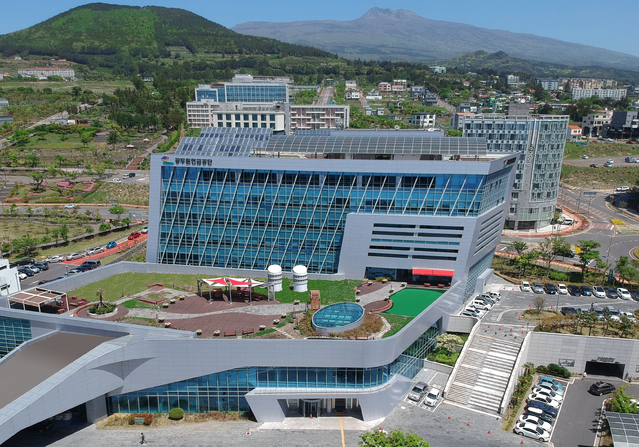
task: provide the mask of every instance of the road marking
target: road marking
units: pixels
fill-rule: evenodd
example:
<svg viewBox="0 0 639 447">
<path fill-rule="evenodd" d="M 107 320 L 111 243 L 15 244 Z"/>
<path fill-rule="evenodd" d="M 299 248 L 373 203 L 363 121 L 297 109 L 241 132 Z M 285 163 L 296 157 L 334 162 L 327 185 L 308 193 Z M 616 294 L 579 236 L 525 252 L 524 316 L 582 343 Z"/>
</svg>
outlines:
<svg viewBox="0 0 639 447">
<path fill-rule="evenodd" d="M 559 409 L 555 423 L 552 428 L 552 432 L 550 440 L 552 440 L 552 436 L 554 435 L 554 430 L 557 426 L 559 421 L 559 419 L 564 402 L 565 404 L 565 399 L 567 396 L 567 391 L 570 385 L 570 381 L 566 384 L 566 388 L 564 392 L 564 398 L 560 404 Z"/>
<path fill-rule="evenodd" d="M 340 427 L 341 431 L 342 447 L 345 447 L 345 439 L 344 434 L 343 423 L 342 416 L 340 416 Z"/>
</svg>

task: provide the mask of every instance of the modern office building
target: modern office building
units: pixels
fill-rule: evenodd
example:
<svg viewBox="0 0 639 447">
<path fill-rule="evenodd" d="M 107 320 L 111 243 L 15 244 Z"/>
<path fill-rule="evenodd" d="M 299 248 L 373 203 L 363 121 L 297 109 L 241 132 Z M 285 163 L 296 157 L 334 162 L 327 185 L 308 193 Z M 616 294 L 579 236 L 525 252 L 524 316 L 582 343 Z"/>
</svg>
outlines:
<svg viewBox="0 0 639 447">
<path fill-rule="evenodd" d="M 276 263 L 287 271 L 300 264 L 306 266 L 310 274 L 321 274 L 336 278 L 360 278 L 375 272 L 384 272 L 398 279 L 412 278 L 418 271 L 447 270 L 448 281 L 463 281 L 488 267 L 503 227 L 516 157 L 488 151 L 484 138 L 436 138 L 440 133 L 417 131 L 347 131 L 318 135 L 290 136 L 272 135 L 270 129 L 207 128 L 199 138 L 184 138 L 175 154 L 153 156 L 151 171 L 150 226 L 147 261 L 165 264 L 208 266 L 246 272 L 247 277 Z M 468 281 L 469 290 L 474 290 L 473 281 Z"/>
<path fill-rule="evenodd" d="M 597 136 L 602 135 L 603 130 L 604 126 L 611 124 L 613 114 L 613 110 L 606 110 L 608 109 L 591 114 L 587 115 L 582 118 L 582 132 L 583 136 Z"/>
<path fill-rule="evenodd" d="M 547 115 L 506 116 L 501 114 L 485 114 L 460 117 L 464 137 L 486 138 L 489 152 L 520 153 L 517 165 L 506 225 L 510 228 L 522 230 L 533 229 L 549 225 L 554 213 L 558 193 L 562 162 L 569 120 L 569 116 Z"/>
<path fill-rule="evenodd" d="M 609 138 L 624 139 L 635 138 L 639 137 L 639 120 L 637 111 L 618 111 L 614 110 L 610 124 L 603 125 L 602 136 Z"/>
<path fill-rule="evenodd" d="M 75 78 L 75 73 L 74 69 L 65 68 L 49 67 L 41 67 L 39 68 L 19 69 L 18 74 L 24 77 L 41 76 L 39 77 L 59 76 L 63 78 Z"/>
<path fill-rule="evenodd" d="M 601 98 L 611 98 L 618 101 L 626 97 L 627 93 L 627 89 L 599 88 L 572 88 L 571 93 L 573 101 L 578 101 L 583 98 L 590 98 L 594 96 L 597 96 Z"/>
<path fill-rule="evenodd" d="M 255 78 L 251 75 L 235 75 L 231 82 L 225 82 L 208 85 L 199 85 L 195 90 L 196 102 L 205 99 L 220 103 L 228 102 L 231 103 L 258 103 L 289 102 L 289 92 L 290 83 L 288 78 Z"/>
</svg>

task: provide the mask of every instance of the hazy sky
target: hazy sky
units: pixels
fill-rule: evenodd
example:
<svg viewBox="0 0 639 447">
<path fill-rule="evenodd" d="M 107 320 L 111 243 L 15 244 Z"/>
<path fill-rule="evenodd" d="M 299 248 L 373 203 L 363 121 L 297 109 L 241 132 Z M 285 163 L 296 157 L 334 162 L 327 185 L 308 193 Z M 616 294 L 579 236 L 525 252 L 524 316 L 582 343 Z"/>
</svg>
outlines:
<svg viewBox="0 0 639 447">
<path fill-rule="evenodd" d="M 491 29 L 502 29 L 515 32 L 532 34 L 614 50 L 639 56 L 639 28 L 637 21 L 639 10 L 639 0 L 619 0 L 609 4 L 600 0 L 583 0 L 579 2 L 564 0 L 539 0 L 532 2 L 494 0 L 487 2 L 472 0 L 443 1 L 415 0 L 380 0 L 376 2 L 363 0 L 325 0 L 318 2 L 303 0 L 254 0 L 230 1 L 193 0 L 185 2 L 173 0 L 152 0 L 148 2 L 135 0 L 121 1 L 101 0 L 106 3 L 122 4 L 142 6 L 149 5 L 184 8 L 227 27 L 248 21 L 262 21 L 281 22 L 318 19 L 351 20 L 359 17 L 372 7 L 409 10 L 430 19 L 464 23 Z M 40 0 L 32 0 L 25 4 L 19 1 L 3 0 L 0 10 L 0 35 L 31 26 L 67 10 L 87 3 L 79 0 L 59 0 L 55 2 Z"/>
</svg>

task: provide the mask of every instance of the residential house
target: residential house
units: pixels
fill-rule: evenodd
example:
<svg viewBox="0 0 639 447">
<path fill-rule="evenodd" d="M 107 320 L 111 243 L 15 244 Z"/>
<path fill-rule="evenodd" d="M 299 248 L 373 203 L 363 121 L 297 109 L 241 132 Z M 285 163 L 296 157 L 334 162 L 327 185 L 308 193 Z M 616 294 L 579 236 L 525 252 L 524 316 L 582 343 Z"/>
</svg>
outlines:
<svg viewBox="0 0 639 447">
<path fill-rule="evenodd" d="M 360 97 L 361 94 L 359 90 L 355 89 L 350 89 L 345 91 L 346 100 L 352 100 L 359 101 Z"/>
<path fill-rule="evenodd" d="M 568 131 L 567 140 L 572 141 L 576 141 L 581 140 L 582 136 L 582 130 L 580 126 L 572 125 L 568 125 Z"/>
<path fill-rule="evenodd" d="M 604 125 L 610 124 L 612 119 L 613 114 L 613 110 L 604 110 L 591 114 L 587 115 L 582 118 L 582 136 L 595 136 L 602 135 Z"/>
<path fill-rule="evenodd" d="M 442 66 L 430 66 L 432 67 L 428 67 L 435 73 L 438 74 L 442 74 L 446 73 L 446 67 Z"/>
<path fill-rule="evenodd" d="M 380 93 L 385 92 L 391 92 L 392 90 L 392 86 L 390 83 L 386 82 L 382 82 L 378 84 L 378 89 Z"/>
<path fill-rule="evenodd" d="M 354 80 L 346 80 L 345 83 L 345 88 L 346 90 L 351 89 L 356 89 L 357 87 L 357 82 Z"/>
<path fill-rule="evenodd" d="M 434 93 L 432 93 L 427 90 L 424 95 L 423 104 L 426 106 L 436 106 L 439 104 L 439 100 L 438 96 Z"/>
<path fill-rule="evenodd" d="M 408 120 L 408 124 L 417 126 L 421 128 L 430 129 L 434 129 L 436 121 L 436 115 L 431 113 L 423 112 L 413 113 L 411 117 Z"/>
</svg>

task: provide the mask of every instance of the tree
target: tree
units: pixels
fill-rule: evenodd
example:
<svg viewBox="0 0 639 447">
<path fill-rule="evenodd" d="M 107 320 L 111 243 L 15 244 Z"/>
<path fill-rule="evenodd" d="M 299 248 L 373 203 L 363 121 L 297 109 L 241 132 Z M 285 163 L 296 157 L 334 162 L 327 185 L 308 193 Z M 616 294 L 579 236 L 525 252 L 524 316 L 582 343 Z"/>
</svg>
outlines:
<svg viewBox="0 0 639 447">
<path fill-rule="evenodd" d="M 126 211 L 124 208 L 124 207 L 117 205 L 118 206 L 114 206 L 109 209 L 109 213 L 117 215 L 117 219 L 119 220 L 121 215 L 126 213 Z"/>
<path fill-rule="evenodd" d="M 399 430 L 390 430 L 389 434 L 379 430 L 377 430 L 371 433 L 363 433 L 360 437 L 359 446 L 370 447 L 430 447 L 430 444 L 418 436 L 413 433 L 405 434 Z"/>
<path fill-rule="evenodd" d="M 625 281 L 628 280 L 637 275 L 637 271 L 634 268 L 630 267 L 630 260 L 628 256 L 621 256 L 617 262 L 616 261 L 615 269 L 617 273 L 622 279 L 622 284 L 625 284 Z"/>
<path fill-rule="evenodd" d="M 109 133 L 107 137 L 107 142 L 110 144 L 114 145 L 118 143 L 120 141 L 121 137 L 119 133 L 120 132 L 114 131 L 110 133 Z"/>
<path fill-rule="evenodd" d="M 533 307 L 537 312 L 539 315 L 543 309 L 547 306 L 547 302 L 545 298 L 544 298 L 540 296 L 534 298 L 532 303 Z"/>
<path fill-rule="evenodd" d="M 63 242 L 68 242 L 68 228 L 65 223 L 63 226 L 59 228 L 59 236 L 65 241 Z"/>
<path fill-rule="evenodd" d="M 180 109 L 174 108 L 169 113 L 162 115 L 162 124 L 165 128 L 170 129 L 175 129 L 186 120 L 184 118 L 184 113 Z"/>
<path fill-rule="evenodd" d="M 99 165 L 94 168 L 95 172 L 98 176 L 100 180 L 104 174 L 106 169 L 106 166 L 104 165 Z"/>
<path fill-rule="evenodd" d="M 570 249 L 570 245 L 566 242 L 564 238 L 559 236 L 552 236 L 539 243 L 537 250 L 542 260 L 546 263 L 547 273 L 547 277 L 549 277 L 552 262 L 560 255 Z"/>
<path fill-rule="evenodd" d="M 39 171 L 33 171 L 28 174 L 30 178 L 34 181 L 35 185 L 35 190 L 40 190 L 41 188 L 42 183 L 44 182 L 47 177 L 46 173 Z"/>
<path fill-rule="evenodd" d="M 524 242 L 519 242 L 517 241 L 512 244 L 513 249 L 514 249 L 518 256 L 522 256 L 528 249 L 528 244 Z"/>
<path fill-rule="evenodd" d="M 590 337 L 592 329 L 599 322 L 599 318 L 596 312 L 590 312 L 583 316 L 583 325 L 584 325 L 589 328 L 589 332 L 588 334 Z"/>
<path fill-rule="evenodd" d="M 131 227 L 130 226 L 131 220 L 128 218 L 123 218 L 121 222 L 126 225 L 127 228 Z"/>
<path fill-rule="evenodd" d="M 628 317 L 624 316 L 623 315 L 620 319 L 621 321 L 619 327 L 619 328 L 621 332 L 621 336 L 624 337 L 628 338 L 629 337 L 633 334 L 634 330 L 634 324 Z"/>
<path fill-rule="evenodd" d="M 26 256 L 30 255 L 35 251 L 35 247 L 37 246 L 39 242 L 37 239 L 29 237 L 22 238 L 13 240 L 13 248 L 21 252 Z"/>
<path fill-rule="evenodd" d="M 57 176 L 58 172 L 58 170 L 56 166 L 52 164 L 47 167 L 48 171 L 48 177 L 53 179 L 54 178 Z"/>
<path fill-rule="evenodd" d="M 612 407 L 612 411 L 619 413 L 630 413 L 634 414 L 639 413 L 639 409 L 636 404 L 637 403 L 632 402 L 634 396 L 629 395 L 625 392 L 629 385 L 621 386 L 614 392 L 610 402 Z"/>
<path fill-rule="evenodd" d="M 36 167 L 38 164 L 38 160 L 39 162 L 38 156 L 34 153 L 32 152 L 25 156 L 25 163 L 26 167 Z"/>
<path fill-rule="evenodd" d="M 16 130 L 14 134 L 9 138 L 9 141 L 16 144 L 16 146 L 24 146 L 29 140 L 29 130 L 27 129 L 18 129 L 20 130 Z"/>
<path fill-rule="evenodd" d="M 54 228 L 56 229 L 51 230 L 50 234 L 53 239 L 55 239 L 56 245 L 58 244 L 58 241 L 60 237 L 60 233 L 59 228 Z"/>
<path fill-rule="evenodd" d="M 111 229 L 111 225 L 109 223 L 103 222 L 99 227 L 99 231 L 101 232 L 106 231 Z"/>
<path fill-rule="evenodd" d="M 599 259 L 595 262 L 597 262 L 597 268 L 601 269 L 602 271 L 602 282 L 606 281 L 605 280 L 606 271 L 611 267 L 611 263 L 607 263 L 601 259 Z"/>
<path fill-rule="evenodd" d="M 88 132 L 83 132 L 85 133 L 81 133 L 80 136 L 81 141 L 85 147 L 93 140 L 93 136 L 92 134 Z"/>
<path fill-rule="evenodd" d="M 534 265 L 535 261 L 538 256 L 538 252 L 534 250 L 533 251 L 523 254 L 515 259 L 515 263 L 520 269 L 520 277 L 525 276 L 526 274 L 526 270 L 530 267 Z"/>
<path fill-rule="evenodd" d="M 87 226 L 85 230 L 85 233 L 90 234 L 92 234 L 94 231 L 93 227 L 89 226 Z"/>
<path fill-rule="evenodd" d="M 600 258 L 599 251 L 593 250 L 600 247 L 601 245 L 595 241 L 589 240 L 581 240 L 577 242 L 580 249 L 579 258 L 579 262 L 578 264 L 581 268 L 581 281 L 584 282 L 585 274 L 585 270 L 588 265 L 594 260 L 595 261 Z"/>
</svg>

